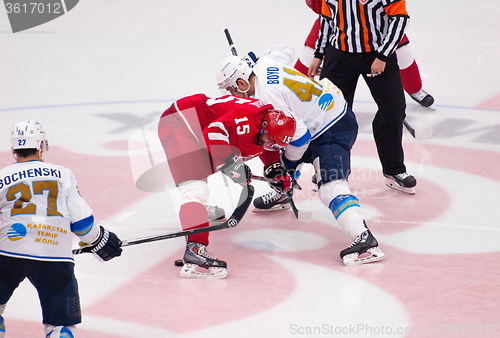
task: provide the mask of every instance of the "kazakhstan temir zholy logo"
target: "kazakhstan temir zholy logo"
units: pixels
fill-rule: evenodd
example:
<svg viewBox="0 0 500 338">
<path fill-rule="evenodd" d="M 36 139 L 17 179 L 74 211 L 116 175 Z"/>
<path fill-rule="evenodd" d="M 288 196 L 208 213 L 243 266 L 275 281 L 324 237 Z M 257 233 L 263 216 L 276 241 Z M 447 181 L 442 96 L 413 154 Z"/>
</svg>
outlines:
<svg viewBox="0 0 500 338">
<path fill-rule="evenodd" d="M 75 7 L 79 0 L 4 0 L 5 6 L 13 33 L 21 31 L 35 27 L 62 16 Z"/>
<path fill-rule="evenodd" d="M 27 233 L 27 229 L 26 228 L 23 224 L 19 223 L 14 223 L 10 228 L 7 233 L 9 240 L 13 241 L 17 241 L 25 237 Z"/>
</svg>

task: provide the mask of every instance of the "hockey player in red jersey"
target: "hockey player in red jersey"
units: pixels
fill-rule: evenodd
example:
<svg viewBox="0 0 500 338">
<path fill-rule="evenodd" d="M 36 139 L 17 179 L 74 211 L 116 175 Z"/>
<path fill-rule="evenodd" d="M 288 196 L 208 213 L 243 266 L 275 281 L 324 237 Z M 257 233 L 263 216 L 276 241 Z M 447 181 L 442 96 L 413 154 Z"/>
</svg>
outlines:
<svg viewBox="0 0 500 338">
<path fill-rule="evenodd" d="M 268 164 L 279 161 L 279 152 L 273 151 L 282 148 L 291 142 L 297 126 L 295 118 L 290 114 L 277 110 L 271 105 L 257 99 L 243 98 L 228 95 L 215 98 L 209 98 L 202 94 L 196 94 L 178 100 L 162 114 L 159 123 L 158 134 L 166 155 L 169 167 L 176 185 L 179 189 L 182 199 L 179 214 L 182 230 L 206 227 L 210 224 L 205 206 L 209 193 L 206 177 L 220 170 L 235 182 L 244 186 L 250 182 L 252 177 L 251 171 L 244 161 L 259 156 L 264 164 Z M 203 278 L 224 278 L 227 274 L 227 263 L 214 257 L 207 253 L 206 247 L 209 243 L 209 233 L 188 235 L 183 267 L 180 274 L 182 277 Z M 277 178 L 280 182 L 275 188 L 287 192 L 291 187 L 291 180 L 287 173 Z M 300 121 L 298 128 L 308 128 Z M 200 271 L 199 267 L 206 269 Z"/>
<path fill-rule="evenodd" d="M 409 40 L 405 33 L 396 50 L 400 72 L 404 90 L 409 94 L 412 99 L 424 107 L 432 108 L 435 99 L 423 89 L 421 77 L 418 66 L 413 56 L 409 43 Z M 293 67 L 307 76 L 309 67 L 314 57 L 314 52 L 321 27 L 319 16 L 314 23 L 308 36 L 304 44 L 304 47 L 300 56 Z M 321 15 L 322 0 L 306 0 L 306 3 L 316 14 Z"/>
</svg>

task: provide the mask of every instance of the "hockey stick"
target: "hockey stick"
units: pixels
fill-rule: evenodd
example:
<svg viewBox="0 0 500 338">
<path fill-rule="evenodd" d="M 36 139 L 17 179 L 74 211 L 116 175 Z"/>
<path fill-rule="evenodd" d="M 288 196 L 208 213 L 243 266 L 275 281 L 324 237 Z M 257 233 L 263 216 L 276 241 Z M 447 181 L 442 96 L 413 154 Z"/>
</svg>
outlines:
<svg viewBox="0 0 500 338">
<path fill-rule="evenodd" d="M 252 185 L 248 185 L 242 189 L 238 204 L 233 213 L 225 222 L 219 225 L 193 229 L 172 233 L 151 236 L 129 240 L 122 241 L 120 246 L 122 247 L 162 240 L 191 235 L 225 229 L 232 228 L 238 225 L 248 209 L 254 196 L 255 189 Z M 76 255 L 83 253 L 90 252 L 90 248 L 84 248 L 74 249 L 72 253 Z"/>
<path fill-rule="evenodd" d="M 428 139 L 432 136 L 433 132 L 432 127 L 430 127 L 420 132 L 421 131 L 417 132 L 406 120 L 403 120 L 403 124 L 412 136 L 413 137 L 418 140 L 423 140 Z"/>
<path fill-rule="evenodd" d="M 295 204 L 292 197 L 293 193 L 293 189 L 297 188 L 297 189 L 301 190 L 301 188 L 298 184 L 294 178 L 292 178 L 292 189 L 287 193 L 290 204 L 293 212 L 296 218 L 301 221 L 306 223 L 310 223 L 313 218 L 313 212 L 309 211 L 303 211 L 298 209 Z M 253 179 L 270 183 L 278 183 L 278 180 L 270 178 L 255 175 L 251 175 Z"/>
<path fill-rule="evenodd" d="M 236 56 L 238 55 L 236 49 L 235 49 L 233 41 L 227 28 L 224 31 L 225 34 L 230 47 L 231 51 L 234 56 Z"/>
</svg>

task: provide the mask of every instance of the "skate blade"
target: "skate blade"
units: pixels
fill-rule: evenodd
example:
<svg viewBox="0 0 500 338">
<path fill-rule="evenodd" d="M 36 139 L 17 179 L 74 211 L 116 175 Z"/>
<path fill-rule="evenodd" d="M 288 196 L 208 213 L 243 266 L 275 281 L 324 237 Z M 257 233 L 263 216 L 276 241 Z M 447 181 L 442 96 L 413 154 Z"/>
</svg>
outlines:
<svg viewBox="0 0 500 338">
<path fill-rule="evenodd" d="M 227 277 L 227 269 L 225 268 L 211 267 L 207 269 L 200 267 L 196 264 L 185 263 L 182 268 L 180 272 L 180 276 L 186 278 L 210 279 L 221 279 Z M 208 270 L 210 272 L 205 272 Z"/>
<path fill-rule="evenodd" d="M 407 194 L 414 195 L 416 191 L 415 192 L 415 187 L 409 188 L 403 187 L 398 184 L 394 181 L 392 179 L 386 178 L 386 186 L 393 189 Z"/>
<path fill-rule="evenodd" d="M 217 220 L 209 220 L 209 224 L 210 226 L 223 224 L 227 219 L 224 217 L 223 219 Z"/>
<path fill-rule="evenodd" d="M 281 204 L 273 207 L 269 209 L 263 209 L 255 208 L 251 211 L 254 213 L 259 213 L 257 214 L 272 212 L 284 210 L 289 210 L 291 207 L 289 203 L 285 204 Z"/>
<path fill-rule="evenodd" d="M 366 254 L 362 254 L 360 258 L 359 253 L 355 253 L 349 254 L 343 257 L 343 263 L 348 266 L 356 265 L 365 264 L 378 261 L 384 259 L 385 255 L 378 247 L 375 247 L 368 249 L 366 253 L 369 255 L 363 256 Z"/>
</svg>

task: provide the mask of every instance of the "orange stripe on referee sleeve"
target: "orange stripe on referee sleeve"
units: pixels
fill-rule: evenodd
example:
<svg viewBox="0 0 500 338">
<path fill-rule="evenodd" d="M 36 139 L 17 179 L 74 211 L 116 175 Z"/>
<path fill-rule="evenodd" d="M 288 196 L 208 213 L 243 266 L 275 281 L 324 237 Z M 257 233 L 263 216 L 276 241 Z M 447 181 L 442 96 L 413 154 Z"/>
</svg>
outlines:
<svg viewBox="0 0 500 338">
<path fill-rule="evenodd" d="M 364 45 L 366 49 L 366 52 L 370 52 L 371 50 L 368 39 L 369 28 L 367 27 L 365 15 L 364 6 L 360 5 L 359 6 L 359 2 L 358 5 L 360 9 L 360 16 L 363 33 L 363 39 Z"/>
<path fill-rule="evenodd" d="M 400 15 L 404 15 L 408 16 L 408 14 L 406 8 L 406 2 L 403 0 L 402 0 L 385 7 L 385 12 L 386 12 L 388 16 Z"/>
<path fill-rule="evenodd" d="M 345 35 L 344 31 L 345 27 L 344 22 L 344 16 L 343 1 L 338 1 L 338 11 L 337 15 L 338 15 L 339 28 L 342 33 L 341 34 L 339 38 L 339 39 L 341 43 L 341 50 L 346 51 L 345 40 Z"/>
<path fill-rule="evenodd" d="M 332 17 L 331 11 L 329 6 L 326 2 L 326 0 L 323 0 L 322 3 L 321 13 L 322 15 L 327 17 L 331 19 Z"/>
</svg>

